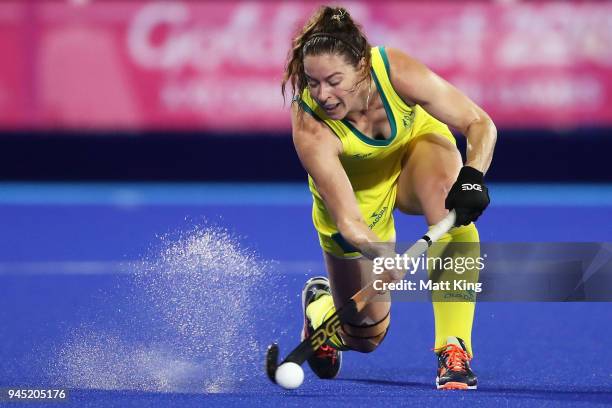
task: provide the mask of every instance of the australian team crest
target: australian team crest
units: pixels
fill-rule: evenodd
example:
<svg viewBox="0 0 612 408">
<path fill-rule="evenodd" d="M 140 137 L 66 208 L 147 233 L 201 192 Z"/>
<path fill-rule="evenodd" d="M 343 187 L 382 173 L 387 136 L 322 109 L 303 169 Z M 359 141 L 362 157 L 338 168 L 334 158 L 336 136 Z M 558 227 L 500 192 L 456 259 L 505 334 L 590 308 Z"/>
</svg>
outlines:
<svg viewBox="0 0 612 408">
<path fill-rule="evenodd" d="M 410 111 L 408 114 L 404 114 L 402 118 L 402 123 L 404 127 L 405 128 L 411 128 L 414 122 L 415 113 L 414 109 L 410 109 Z"/>
</svg>

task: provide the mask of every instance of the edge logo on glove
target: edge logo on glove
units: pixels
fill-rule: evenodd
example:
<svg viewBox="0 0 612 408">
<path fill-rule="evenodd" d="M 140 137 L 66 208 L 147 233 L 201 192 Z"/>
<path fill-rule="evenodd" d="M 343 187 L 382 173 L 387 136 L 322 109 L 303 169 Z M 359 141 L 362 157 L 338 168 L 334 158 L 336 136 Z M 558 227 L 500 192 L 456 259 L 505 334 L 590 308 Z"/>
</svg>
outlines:
<svg viewBox="0 0 612 408">
<path fill-rule="evenodd" d="M 465 191 L 469 191 L 473 190 L 482 191 L 482 189 L 481 185 L 477 184 L 462 184 L 462 190 Z"/>
<path fill-rule="evenodd" d="M 467 225 L 472 222 L 476 221 L 490 202 L 488 190 L 483 180 L 484 176 L 482 172 L 469 166 L 464 166 L 460 171 L 445 200 L 445 208 L 450 210 L 455 209 L 457 216 L 455 223 L 456 226 Z"/>
</svg>

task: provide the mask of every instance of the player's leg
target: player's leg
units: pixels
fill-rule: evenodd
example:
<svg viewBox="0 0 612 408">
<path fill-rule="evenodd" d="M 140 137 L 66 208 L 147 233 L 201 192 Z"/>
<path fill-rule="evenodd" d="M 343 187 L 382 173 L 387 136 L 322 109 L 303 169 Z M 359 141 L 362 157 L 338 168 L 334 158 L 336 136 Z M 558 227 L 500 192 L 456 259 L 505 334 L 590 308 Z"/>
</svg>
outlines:
<svg viewBox="0 0 612 408">
<path fill-rule="evenodd" d="M 396 205 L 401 211 L 411 214 L 423 214 L 428 224 L 433 225 L 442 219 L 447 213 L 444 203 L 447 194 L 456 179 L 462 164 L 461 157 L 455 145 L 442 135 L 434 134 L 427 134 L 417 137 L 408 147 L 398 183 Z M 453 286 L 449 291 L 439 292 L 432 295 L 435 323 L 435 347 L 442 357 L 441 364 L 445 364 L 449 357 L 449 352 L 453 360 L 461 361 L 460 365 L 455 364 L 453 368 L 460 368 L 465 372 L 469 371 L 469 360 L 472 354 L 471 343 L 471 335 L 475 304 L 474 292 L 467 290 L 456 290 Z M 478 232 L 474 224 L 462 227 L 454 228 L 442 237 L 429 251 L 428 256 L 443 259 L 451 258 L 455 260 L 467 257 L 477 258 L 479 254 L 479 241 Z M 454 271 L 434 267 L 429 270 L 430 278 L 437 281 L 452 281 L 458 278 L 470 283 L 478 281 L 478 269 L 472 268 L 458 276 Z M 475 387 L 476 378 L 467 378 L 463 376 L 469 387 Z M 450 377 L 447 388 L 454 386 L 454 382 Z M 465 389 L 464 383 L 456 386 Z M 452 374 L 446 367 L 442 370 Z"/>
<path fill-rule="evenodd" d="M 363 257 L 349 259 L 338 257 L 324 252 L 324 257 L 330 281 L 324 278 L 314 278 L 307 282 L 303 296 L 306 317 L 304 335 L 320 326 L 324 320 L 335 312 L 336 308 L 342 306 L 352 296 L 364 286 L 373 279 L 372 262 Z M 383 340 L 387 332 L 390 321 L 390 298 L 388 293 L 377 297 L 365 307 L 363 311 L 344 320 L 339 335 L 333 336 L 308 362 L 315 373 L 322 378 L 333 378 L 339 372 L 341 361 L 341 350 L 349 349 L 366 353 L 374 351 Z"/>
<path fill-rule="evenodd" d="M 374 351 L 385 337 L 390 323 L 390 296 L 387 292 L 376 297 L 359 313 L 348 317 L 343 323 L 341 334 L 343 342 L 350 349 L 366 353 Z M 375 278 L 372 261 L 364 257 L 353 259 L 345 259 L 336 257 L 324 252 L 325 261 L 330 281 L 334 305 L 339 307 L 349 300 L 352 296 Z"/>
</svg>

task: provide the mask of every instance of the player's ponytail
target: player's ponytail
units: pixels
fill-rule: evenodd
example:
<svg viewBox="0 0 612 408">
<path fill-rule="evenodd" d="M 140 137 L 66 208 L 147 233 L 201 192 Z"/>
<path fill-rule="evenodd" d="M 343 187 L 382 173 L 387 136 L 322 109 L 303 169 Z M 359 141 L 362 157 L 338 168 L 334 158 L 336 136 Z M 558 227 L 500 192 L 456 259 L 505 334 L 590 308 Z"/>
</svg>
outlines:
<svg viewBox="0 0 612 408">
<path fill-rule="evenodd" d="M 307 55 L 333 54 L 342 55 L 348 63 L 357 68 L 362 60 L 365 62 L 363 80 L 369 79 L 369 70 L 371 63 L 370 45 L 360 25 L 354 22 L 347 10 L 341 7 L 322 6 L 313 14 L 309 20 L 298 32 L 293 39 L 292 48 L 288 54 L 286 69 L 282 83 L 282 93 L 284 99 L 287 81 L 291 83 L 292 97 L 299 97 L 307 85 L 304 69 L 303 58 Z"/>
</svg>

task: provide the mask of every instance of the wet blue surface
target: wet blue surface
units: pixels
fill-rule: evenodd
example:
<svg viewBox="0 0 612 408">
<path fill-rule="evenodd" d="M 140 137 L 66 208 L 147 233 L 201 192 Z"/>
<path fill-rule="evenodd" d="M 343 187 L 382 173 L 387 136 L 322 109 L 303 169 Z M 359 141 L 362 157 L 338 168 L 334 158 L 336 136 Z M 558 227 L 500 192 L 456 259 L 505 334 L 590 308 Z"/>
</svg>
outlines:
<svg viewBox="0 0 612 408">
<path fill-rule="evenodd" d="M 262 357 L 267 343 L 280 340 L 282 355 L 297 344 L 302 317 L 297 296 L 305 277 L 323 272 L 320 251 L 310 220 L 309 200 L 300 186 L 266 187 L 268 195 L 286 194 L 285 199 L 243 198 L 242 203 L 226 197 L 235 197 L 230 186 L 188 186 L 172 200 L 162 200 L 164 189 L 154 193 L 133 185 L 127 189 L 130 200 L 109 201 L 108 186 L 68 189 L 60 201 L 51 186 L 37 195 L 20 194 L 17 186 L 10 186 L 0 207 L 0 387 L 61 387 L 62 377 L 55 377 L 49 366 L 63 357 L 58 354 L 74 329 L 87 325 L 99 333 L 121 333 L 123 345 L 142 344 L 152 340 L 175 345 L 177 333 L 167 329 L 147 302 L 135 302 L 139 287 L 126 265 L 159 250 L 160 235 L 188 230 L 205 222 L 223 227 L 240 237 L 241 244 L 255 250 L 261 258 L 281 261 L 268 271 L 271 284 L 263 285 L 251 295 L 265 301 L 283 291 L 290 300 L 266 317 L 268 325 L 256 325 L 254 336 L 259 342 L 254 352 Z M 70 405 L 99 407 L 198 406 L 306 406 L 323 405 L 424 406 L 443 404 L 466 406 L 587 406 L 612 403 L 612 370 L 606 359 L 610 348 L 612 303 L 482 303 L 478 305 L 473 336 L 475 358 L 472 365 L 479 376 L 478 392 L 439 392 L 434 389 L 433 321 L 431 307 L 428 303 L 398 303 L 393 305 L 393 323 L 384 344 L 373 354 L 347 353 L 341 376 L 333 381 L 318 381 L 306 368 L 306 379 L 301 389 L 288 393 L 269 383 L 258 359 L 233 362 L 238 371 L 250 373 L 244 381 L 215 390 L 195 390 L 178 386 L 160 391 L 117 386 L 106 389 L 83 387 L 70 390 Z M 478 224 L 483 241 L 611 241 L 612 205 L 604 199 L 559 203 L 563 195 L 572 195 L 571 187 L 550 198 L 544 194 L 533 200 L 538 205 L 527 205 L 523 199 L 512 202 L 512 191 L 499 187 L 501 202 L 491 206 Z M 398 239 L 410 241 L 424 232 L 422 219 L 397 215 Z M 245 347 L 239 335 L 229 347 Z M 221 367 L 210 363 L 205 369 L 214 372 Z M 283 327 L 274 333 L 269 327 Z M 235 187 L 236 195 L 245 189 Z"/>
</svg>

